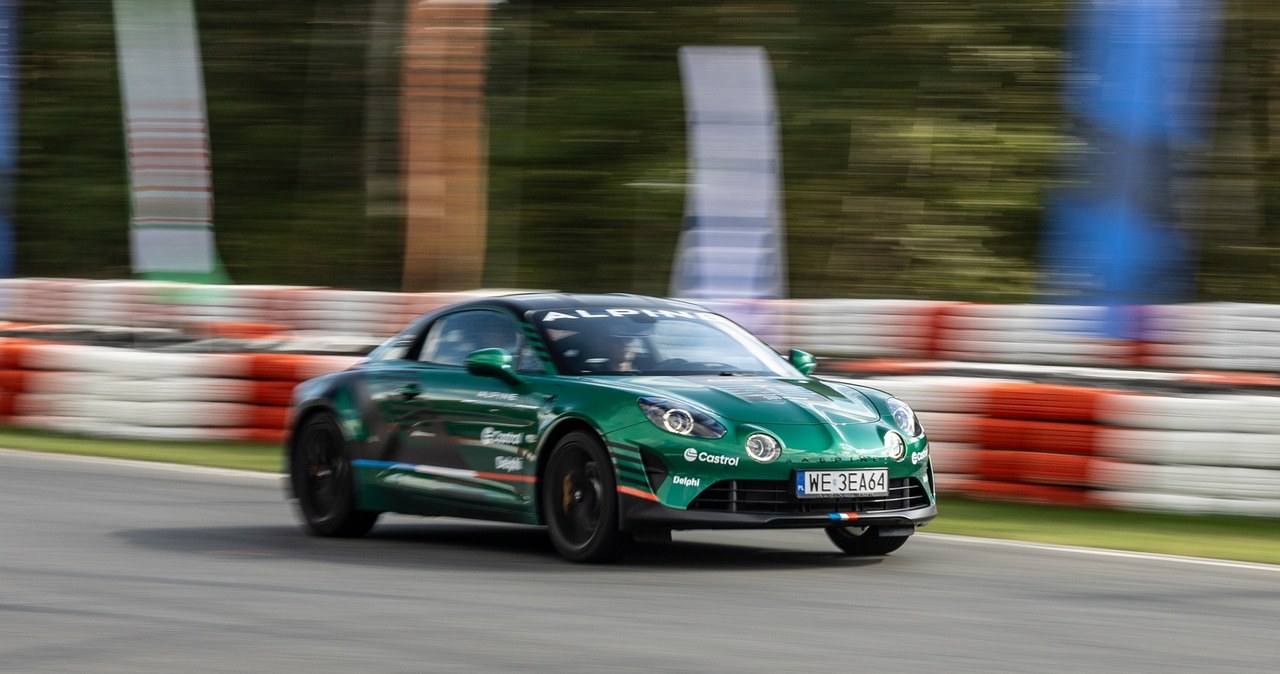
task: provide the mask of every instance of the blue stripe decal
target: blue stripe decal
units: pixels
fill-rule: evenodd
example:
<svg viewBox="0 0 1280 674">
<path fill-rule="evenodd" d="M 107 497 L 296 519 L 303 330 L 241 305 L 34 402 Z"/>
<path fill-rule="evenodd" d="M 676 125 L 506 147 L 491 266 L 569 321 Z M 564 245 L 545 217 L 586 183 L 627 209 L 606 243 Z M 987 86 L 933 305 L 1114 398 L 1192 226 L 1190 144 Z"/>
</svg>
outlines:
<svg viewBox="0 0 1280 674">
<path fill-rule="evenodd" d="M 403 470 L 412 471 L 416 470 L 416 465 L 402 462 L 393 462 L 359 459 L 351 461 L 354 467 L 360 467 Z"/>
</svg>

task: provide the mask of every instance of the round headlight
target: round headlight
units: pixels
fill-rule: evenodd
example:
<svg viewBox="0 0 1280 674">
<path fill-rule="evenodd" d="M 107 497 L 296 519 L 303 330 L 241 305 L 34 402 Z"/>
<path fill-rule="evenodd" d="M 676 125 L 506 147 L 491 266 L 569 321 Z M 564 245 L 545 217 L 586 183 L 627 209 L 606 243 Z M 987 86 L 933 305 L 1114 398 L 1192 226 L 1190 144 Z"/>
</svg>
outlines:
<svg viewBox="0 0 1280 674">
<path fill-rule="evenodd" d="M 659 398 L 641 397 L 637 402 L 645 417 L 655 425 L 665 431 L 680 435 L 712 439 L 723 437 L 726 433 L 725 427 L 704 411 L 686 404 Z"/>
<path fill-rule="evenodd" d="M 691 413 L 686 410 L 677 408 L 668 410 L 663 414 L 662 419 L 663 427 L 670 432 L 682 435 L 687 435 L 691 433 L 694 427 L 695 423 Z"/>
<path fill-rule="evenodd" d="M 753 459 L 762 463 L 767 463 L 775 460 L 781 455 L 781 445 L 774 437 L 765 434 L 757 433 L 748 437 L 745 444 L 746 453 Z"/>
<path fill-rule="evenodd" d="M 898 434 L 894 432 L 888 432 L 885 437 L 885 446 L 889 453 L 891 458 L 895 460 L 901 460 L 905 455 L 905 444 L 903 438 Z"/>
<path fill-rule="evenodd" d="M 916 437 L 920 435 L 922 431 L 917 417 L 909 405 L 898 399 L 894 398 L 890 398 L 887 403 L 893 419 L 896 425 L 910 437 Z"/>
</svg>

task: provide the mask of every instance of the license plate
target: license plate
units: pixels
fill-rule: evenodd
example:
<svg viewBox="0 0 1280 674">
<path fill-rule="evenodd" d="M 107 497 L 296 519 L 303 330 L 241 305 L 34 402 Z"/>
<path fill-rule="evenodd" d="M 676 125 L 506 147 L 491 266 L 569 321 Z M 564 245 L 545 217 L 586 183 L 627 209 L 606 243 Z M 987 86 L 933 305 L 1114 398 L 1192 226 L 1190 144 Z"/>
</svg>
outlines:
<svg viewBox="0 0 1280 674">
<path fill-rule="evenodd" d="M 843 470 L 797 471 L 795 487 L 797 497 L 804 498 L 849 496 L 884 496 L 888 494 L 888 485 L 887 470 L 882 469 L 874 470 Z"/>
</svg>

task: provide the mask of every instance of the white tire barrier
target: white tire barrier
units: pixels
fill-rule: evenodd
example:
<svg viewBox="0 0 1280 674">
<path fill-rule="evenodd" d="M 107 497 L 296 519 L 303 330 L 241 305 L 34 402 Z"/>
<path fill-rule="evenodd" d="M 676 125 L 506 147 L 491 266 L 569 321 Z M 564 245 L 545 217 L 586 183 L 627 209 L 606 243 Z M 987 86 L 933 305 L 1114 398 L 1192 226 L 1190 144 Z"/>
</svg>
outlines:
<svg viewBox="0 0 1280 674">
<path fill-rule="evenodd" d="M 1143 395 L 1115 395 L 1110 398 L 1107 408 L 1100 412 L 1099 421 L 1117 426 L 1188 431 L 1246 432 L 1251 433 L 1280 433 L 1280 397 L 1240 395 L 1163 396 Z"/>
<path fill-rule="evenodd" d="M 1100 460 L 1094 464 L 1093 486 L 1114 491 L 1136 491 L 1228 499 L 1280 500 L 1280 471 L 1248 468 L 1228 468 L 1213 466 L 1153 465 Z"/>
<path fill-rule="evenodd" d="M 1159 429 L 1109 428 L 1103 430 L 1099 439 L 1102 453 L 1107 456 L 1136 463 L 1265 468 L 1280 470 L 1280 434 L 1258 433 L 1182 431 Z"/>
<path fill-rule="evenodd" d="M 329 372 L 342 370 L 359 361 L 358 357 L 259 353 L 177 353 L 0 339 L 0 415 L 10 425 L 113 437 L 279 442 L 284 436 L 289 403 L 296 383 Z"/>
</svg>

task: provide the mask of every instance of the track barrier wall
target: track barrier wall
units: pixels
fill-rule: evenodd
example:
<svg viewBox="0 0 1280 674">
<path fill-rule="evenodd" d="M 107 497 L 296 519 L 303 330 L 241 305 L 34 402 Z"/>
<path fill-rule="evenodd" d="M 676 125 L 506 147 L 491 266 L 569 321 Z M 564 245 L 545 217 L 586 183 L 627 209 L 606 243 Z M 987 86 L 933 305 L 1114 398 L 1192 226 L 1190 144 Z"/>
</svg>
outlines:
<svg viewBox="0 0 1280 674">
<path fill-rule="evenodd" d="M 877 387 L 911 402 L 929 434 L 939 490 L 982 498 L 1136 510 L 1280 517 L 1280 305 L 1213 303 L 1141 307 L 1146 339 L 1126 342 L 1102 339 L 1102 308 L 1063 305 L 995 305 L 931 301 L 830 299 L 708 303 L 716 309 L 740 317 L 777 349 L 802 348 L 823 358 L 819 373 Z M 201 286 L 159 282 L 11 279 L 0 281 L 0 391 L 0 421 L 6 425 L 105 437 L 178 440 L 282 441 L 292 387 L 309 377 L 349 367 L 376 344 L 425 311 L 463 299 L 498 292 L 396 293 L 276 286 Z"/>
</svg>

